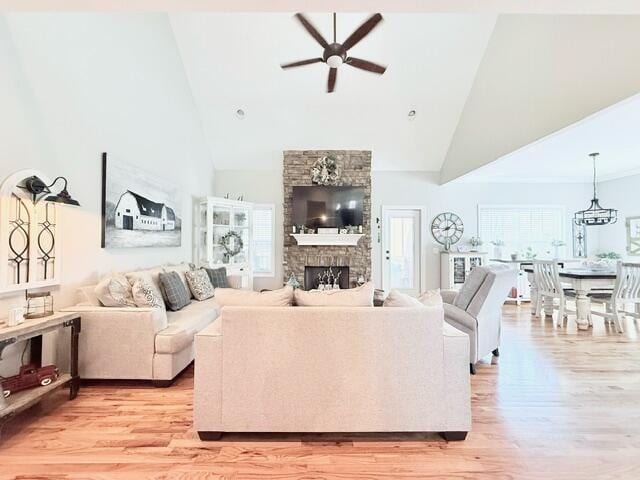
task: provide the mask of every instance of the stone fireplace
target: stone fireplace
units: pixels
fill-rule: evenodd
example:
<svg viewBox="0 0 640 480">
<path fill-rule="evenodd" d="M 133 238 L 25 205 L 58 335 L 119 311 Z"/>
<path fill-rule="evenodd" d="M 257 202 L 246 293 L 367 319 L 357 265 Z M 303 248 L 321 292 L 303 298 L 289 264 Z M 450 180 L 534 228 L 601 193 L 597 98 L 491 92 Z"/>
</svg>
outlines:
<svg viewBox="0 0 640 480">
<path fill-rule="evenodd" d="M 367 281 L 371 276 L 371 151 L 320 150 L 296 151 L 284 151 L 283 168 L 284 212 L 284 235 L 283 266 L 284 282 L 292 272 L 305 289 L 313 289 L 316 285 L 306 285 L 312 277 L 306 278 L 305 266 L 325 270 L 330 267 L 336 270 L 347 266 L 340 278 L 341 288 L 349 288 L 355 286 L 358 277 L 363 276 Z M 292 236 L 293 214 L 292 202 L 294 186 L 311 186 L 311 168 L 318 159 L 329 155 L 334 156 L 337 160 L 341 174 L 337 185 L 361 187 L 365 193 L 363 205 L 363 236 L 356 246 L 300 246 Z"/>
</svg>

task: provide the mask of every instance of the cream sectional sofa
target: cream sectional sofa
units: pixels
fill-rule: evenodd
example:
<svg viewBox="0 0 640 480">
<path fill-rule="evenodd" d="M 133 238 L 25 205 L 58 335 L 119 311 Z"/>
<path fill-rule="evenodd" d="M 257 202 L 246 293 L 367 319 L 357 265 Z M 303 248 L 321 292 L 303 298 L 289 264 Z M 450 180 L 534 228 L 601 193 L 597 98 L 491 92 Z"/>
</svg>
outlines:
<svg viewBox="0 0 640 480">
<path fill-rule="evenodd" d="M 220 319 L 195 335 L 196 355 L 194 409 L 194 424 L 202 440 L 218 439 L 223 432 L 439 432 L 449 440 L 463 440 L 471 426 L 469 371 L 469 337 L 443 322 L 443 308 L 305 307 L 223 307 Z"/>
<path fill-rule="evenodd" d="M 194 360 L 194 336 L 213 322 L 218 316 L 219 309 L 214 298 L 202 301 L 193 300 L 189 305 L 175 312 L 149 308 L 127 307 L 103 307 L 93 293 L 94 286 L 80 288 L 81 303 L 64 310 L 78 312 L 82 319 L 82 331 L 79 344 L 79 373 L 82 379 L 124 379 L 151 380 L 157 386 L 163 387 L 170 385 L 175 377 Z"/>
</svg>

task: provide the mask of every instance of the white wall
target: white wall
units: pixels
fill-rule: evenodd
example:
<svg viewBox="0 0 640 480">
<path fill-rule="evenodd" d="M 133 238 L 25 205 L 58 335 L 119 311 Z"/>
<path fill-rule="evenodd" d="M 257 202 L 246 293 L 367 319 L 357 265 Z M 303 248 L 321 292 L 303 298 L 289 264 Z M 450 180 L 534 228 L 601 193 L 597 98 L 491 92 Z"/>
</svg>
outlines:
<svg viewBox="0 0 640 480">
<path fill-rule="evenodd" d="M 636 256 L 628 256 L 626 248 L 626 228 L 625 223 L 626 217 L 640 216 L 640 174 L 614 180 L 603 182 L 598 184 L 598 195 L 601 205 L 606 208 L 613 208 L 618 209 L 618 220 L 615 224 L 598 227 L 600 230 L 600 237 L 598 253 L 607 252 L 615 252 L 634 262 L 640 262 L 640 257 Z"/>
<path fill-rule="evenodd" d="M 63 285 L 54 291 L 56 307 L 74 303 L 76 286 L 96 281 L 100 273 L 191 259 L 191 200 L 193 196 L 207 195 L 213 191 L 213 166 L 167 16 L 160 14 L 13 14 L 0 17 L 0 179 L 18 170 L 35 167 L 49 176 L 66 175 L 69 180 L 69 192 L 82 203 L 82 208 L 65 208 L 61 216 L 62 229 L 58 236 L 63 249 Z M 110 250 L 100 249 L 101 167 L 100 155 L 103 151 L 179 184 L 183 192 L 183 234 L 181 247 Z M 8 308 L 23 303 L 21 295 L 0 296 L 0 317 L 5 317 Z M 15 366 L 15 361 L 3 361 L 0 374 L 11 374 Z"/>
<path fill-rule="evenodd" d="M 590 186 L 586 184 L 508 184 L 504 183 L 486 184 L 452 183 L 445 185 L 438 185 L 439 176 L 437 172 L 406 171 L 402 172 L 374 171 L 372 175 L 372 214 L 373 278 L 377 286 L 381 286 L 381 246 L 377 241 L 377 235 L 375 217 L 381 216 L 381 206 L 401 205 L 422 206 L 426 208 L 426 220 L 423 230 L 426 258 L 426 288 L 437 288 L 439 284 L 439 254 L 433 252 L 434 247 L 440 249 L 431 236 L 429 226 L 433 217 L 442 211 L 453 211 L 461 216 L 465 224 L 464 242 L 477 234 L 477 204 L 553 204 L 566 206 L 567 218 L 566 236 L 567 254 L 571 255 L 571 228 L 570 219 L 574 211 L 585 207 L 591 196 Z M 282 224 L 282 172 L 274 170 L 257 171 L 237 170 L 217 170 L 215 182 L 216 195 L 231 193 L 233 197 L 243 193 L 248 201 L 254 201 L 275 203 L 279 208 L 276 220 L 278 238 L 276 240 L 276 265 L 281 268 L 282 262 L 282 232 L 279 228 Z M 590 253 L 597 252 L 598 231 L 588 232 L 588 245 Z M 259 283 L 262 288 L 276 288 L 282 283 L 279 275 L 272 284 Z"/>
</svg>

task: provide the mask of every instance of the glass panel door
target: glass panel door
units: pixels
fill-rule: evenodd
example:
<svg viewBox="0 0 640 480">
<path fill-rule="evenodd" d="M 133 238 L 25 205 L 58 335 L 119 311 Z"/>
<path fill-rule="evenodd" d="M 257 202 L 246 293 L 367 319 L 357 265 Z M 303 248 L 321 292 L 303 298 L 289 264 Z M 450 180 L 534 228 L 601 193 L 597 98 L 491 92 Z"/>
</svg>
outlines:
<svg viewBox="0 0 640 480">
<path fill-rule="evenodd" d="M 421 275 L 420 220 L 420 209 L 399 209 L 391 208 L 384 209 L 383 218 L 384 225 L 383 238 L 383 289 L 388 290 L 395 289 L 412 294 L 420 293 Z"/>
</svg>

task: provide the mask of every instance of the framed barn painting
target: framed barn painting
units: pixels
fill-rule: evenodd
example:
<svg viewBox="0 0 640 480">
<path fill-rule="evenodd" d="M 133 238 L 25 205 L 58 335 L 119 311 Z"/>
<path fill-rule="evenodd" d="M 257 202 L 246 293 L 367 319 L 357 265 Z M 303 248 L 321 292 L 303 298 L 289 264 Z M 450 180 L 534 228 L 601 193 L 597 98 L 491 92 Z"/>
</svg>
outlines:
<svg viewBox="0 0 640 480">
<path fill-rule="evenodd" d="M 181 217 L 181 195 L 179 189 L 170 182 L 133 165 L 109 158 L 103 152 L 102 159 L 102 235 L 101 244 L 102 248 L 169 247 L 176 247 L 181 245 L 182 222 Z"/>
</svg>

